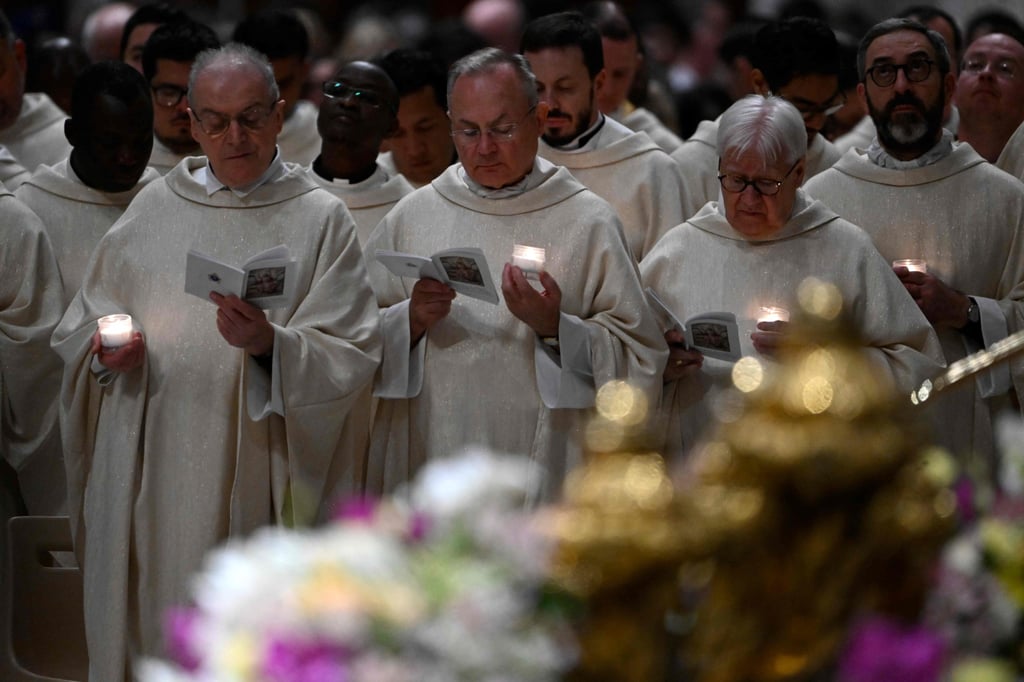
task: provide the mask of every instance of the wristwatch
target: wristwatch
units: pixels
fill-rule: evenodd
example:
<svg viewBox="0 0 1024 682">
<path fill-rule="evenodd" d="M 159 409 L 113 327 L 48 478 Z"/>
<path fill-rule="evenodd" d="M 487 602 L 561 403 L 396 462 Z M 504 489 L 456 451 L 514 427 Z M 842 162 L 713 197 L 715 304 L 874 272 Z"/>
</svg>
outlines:
<svg viewBox="0 0 1024 682">
<path fill-rule="evenodd" d="M 967 324 L 972 325 L 977 325 L 980 321 L 980 309 L 976 301 L 973 297 L 968 297 L 969 302 L 969 306 L 967 310 Z"/>
</svg>

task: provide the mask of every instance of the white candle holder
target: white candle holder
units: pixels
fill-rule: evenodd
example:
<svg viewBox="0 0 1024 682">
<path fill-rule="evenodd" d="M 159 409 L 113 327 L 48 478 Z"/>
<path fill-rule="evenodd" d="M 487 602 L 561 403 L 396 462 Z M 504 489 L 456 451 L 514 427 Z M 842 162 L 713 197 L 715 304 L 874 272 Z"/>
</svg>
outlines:
<svg viewBox="0 0 1024 682">
<path fill-rule="evenodd" d="M 897 259 L 892 262 L 893 267 L 905 267 L 911 272 L 918 272 L 927 273 L 927 264 L 925 259 L 911 258 L 906 259 Z"/>
<path fill-rule="evenodd" d="M 513 249 L 512 264 L 518 267 L 523 271 L 527 278 L 534 279 L 539 279 L 539 274 L 544 270 L 545 260 L 545 248 L 526 246 L 516 244 Z"/>
<path fill-rule="evenodd" d="M 778 321 L 789 322 L 790 314 L 788 310 L 784 308 L 776 306 L 761 306 L 759 315 L 757 319 L 757 323 L 766 322 L 774 322 Z"/>
<path fill-rule="evenodd" d="M 133 332 L 132 317 L 127 314 L 114 314 L 101 317 L 97 321 L 102 347 L 107 350 L 113 350 L 125 345 L 131 340 Z"/>
</svg>

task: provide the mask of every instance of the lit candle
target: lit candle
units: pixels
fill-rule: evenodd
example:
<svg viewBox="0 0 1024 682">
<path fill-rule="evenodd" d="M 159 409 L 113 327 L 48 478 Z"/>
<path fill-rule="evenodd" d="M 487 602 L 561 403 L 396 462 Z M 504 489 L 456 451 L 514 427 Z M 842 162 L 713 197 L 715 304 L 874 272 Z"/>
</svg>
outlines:
<svg viewBox="0 0 1024 682">
<path fill-rule="evenodd" d="M 528 278 L 537 279 L 540 272 L 544 271 L 545 259 L 545 249 L 543 248 L 520 245 L 514 245 L 512 264 L 520 268 Z"/>
<path fill-rule="evenodd" d="M 923 259 L 910 258 L 912 259 L 898 259 L 893 261 L 893 267 L 904 267 L 913 272 L 918 272 L 927 273 L 927 262 Z"/>
<path fill-rule="evenodd" d="M 98 323 L 102 346 L 106 349 L 116 349 L 126 344 L 131 340 L 133 332 L 132 319 L 129 314 L 112 314 L 99 318 Z"/>
<path fill-rule="evenodd" d="M 760 314 L 757 320 L 758 323 L 765 322 L 774 322 L 779 321 L 788 322 L 790 316 L 788 310 L 784 308 L 775 306 L 760 306 Z"/>
</svg>

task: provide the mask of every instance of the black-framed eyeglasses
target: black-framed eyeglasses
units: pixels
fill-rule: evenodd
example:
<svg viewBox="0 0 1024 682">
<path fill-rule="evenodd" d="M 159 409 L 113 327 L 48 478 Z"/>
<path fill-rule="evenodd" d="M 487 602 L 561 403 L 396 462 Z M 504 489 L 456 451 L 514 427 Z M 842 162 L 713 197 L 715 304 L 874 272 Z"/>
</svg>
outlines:
<svg viewBox="0 0 1024 682">
<path fill-rule="evenodd" d="M 358 103 L 377 109 L 384 107 L 386 104 L 382 95 L 372 90 L 354 87 L 342 81 L 331 80 L 322 82 L 322 92 L 326 96 L 333 99 L 343 99 L 351 97 L 355 99 Z M 389 104 L 388 109 L 393 109 Z"/>
<path fill-rule="evenodd" d="M 511 141 L 514 137 L 517 130 L 536 108 L 534 103 L 518 121 L 496 125 L 486 128 L 452 129 L 451 135 L 455 141 L 468 146 L 479 142 L 485 134 L 491 137 L 495 142 L 502 143 Z"/>
<path fill-rule="evenodd" d="M 183 88 L 175 85 L 167 84 L 158 86 L 152 88 L 153 97 L 156 104 L 166 107 L 176 107 L 187 94 L 187 88 Z"/>
<path fill-rule="evenodd" d="M 718 178 L 723 190 L 733 193 L 742 193 L 748 186 L 752 186 L 757 193 L 763 196 L 773 196 L 779 193 L 781 187 L 800 161 L 799 157 L 780 180 L 764 178 L 749 179 L 739 175 L 731 174 L 719 174 Z"/>
<path fill-rule="evenodd" d="M 205 111 L 200 114 L 191 113 L 205 134 L 211 137 L 218 137 L 227 132 L 232 121 L 237 121 L 240 126 L 251 132 L 258 132 L 267 125 L 274 111 L 274 102 L 268 105 L 254 104 L 235 116 L 229 116 L 215 111 Z"/>
<path fill-rule="evenodd" d="M 829 99 L 828 103 L 821 105 L 809 105 L 802 102 L 793 102 L 784 96 L 779 95 L 791 103 L 798 111 L 804 120 L 809 120 L 821 115 L 828 117 L 835 114 L 846 105 L 846 98 L 844 93 L 839 91 Z"/>
<path fill-rule="evenodd" d="M 873 66 L 865 72 L 878 87 L 888 87 L 894 84 L 901 69 L 909 82 L 922 82 L 930 76 L 934 61 L 923 57 L 909 59 L 905 64 L 884 63 Z"/>
</svg>

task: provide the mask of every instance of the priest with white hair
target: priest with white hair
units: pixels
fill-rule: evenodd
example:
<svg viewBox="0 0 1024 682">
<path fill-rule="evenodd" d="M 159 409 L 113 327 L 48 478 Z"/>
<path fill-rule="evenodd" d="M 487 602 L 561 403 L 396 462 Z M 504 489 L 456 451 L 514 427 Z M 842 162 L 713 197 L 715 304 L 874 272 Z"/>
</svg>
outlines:
<svg viewBox="0 0 1024 682">
<path fill-rule="evenodd" d="M 763 309 L 796 310 L 797 289 L 804 279 L 811 276 L 835 285 L 871 359 L 881 373 L 889 377 L 894 387 L 906 392 L 941 370 L 943 360 L 938 341 L 931 327 L 866 233 L 799 189 L 806 173 L 807 134 L 797 108 L 779 97 L 751 95 L 739 100 L 722 115 L 717 137 L 721 200 L 708 202 L 695 216 L 669 232 L 640 264 L 642 280 L 681 321 L 701 313 L 728 312 L 736 316 L 742 355 L 771 360 L 789 328 L 787 321 L 758 321 Z M 664 335 L 671 348 L 662 403 L 668 414 L 667 454 L 678 456 L 695 443 L 712 419 L 712 405 L 730 383 L 731 363 L 685 349 L 683 335 L 672 329 Z"/>
</svg>

